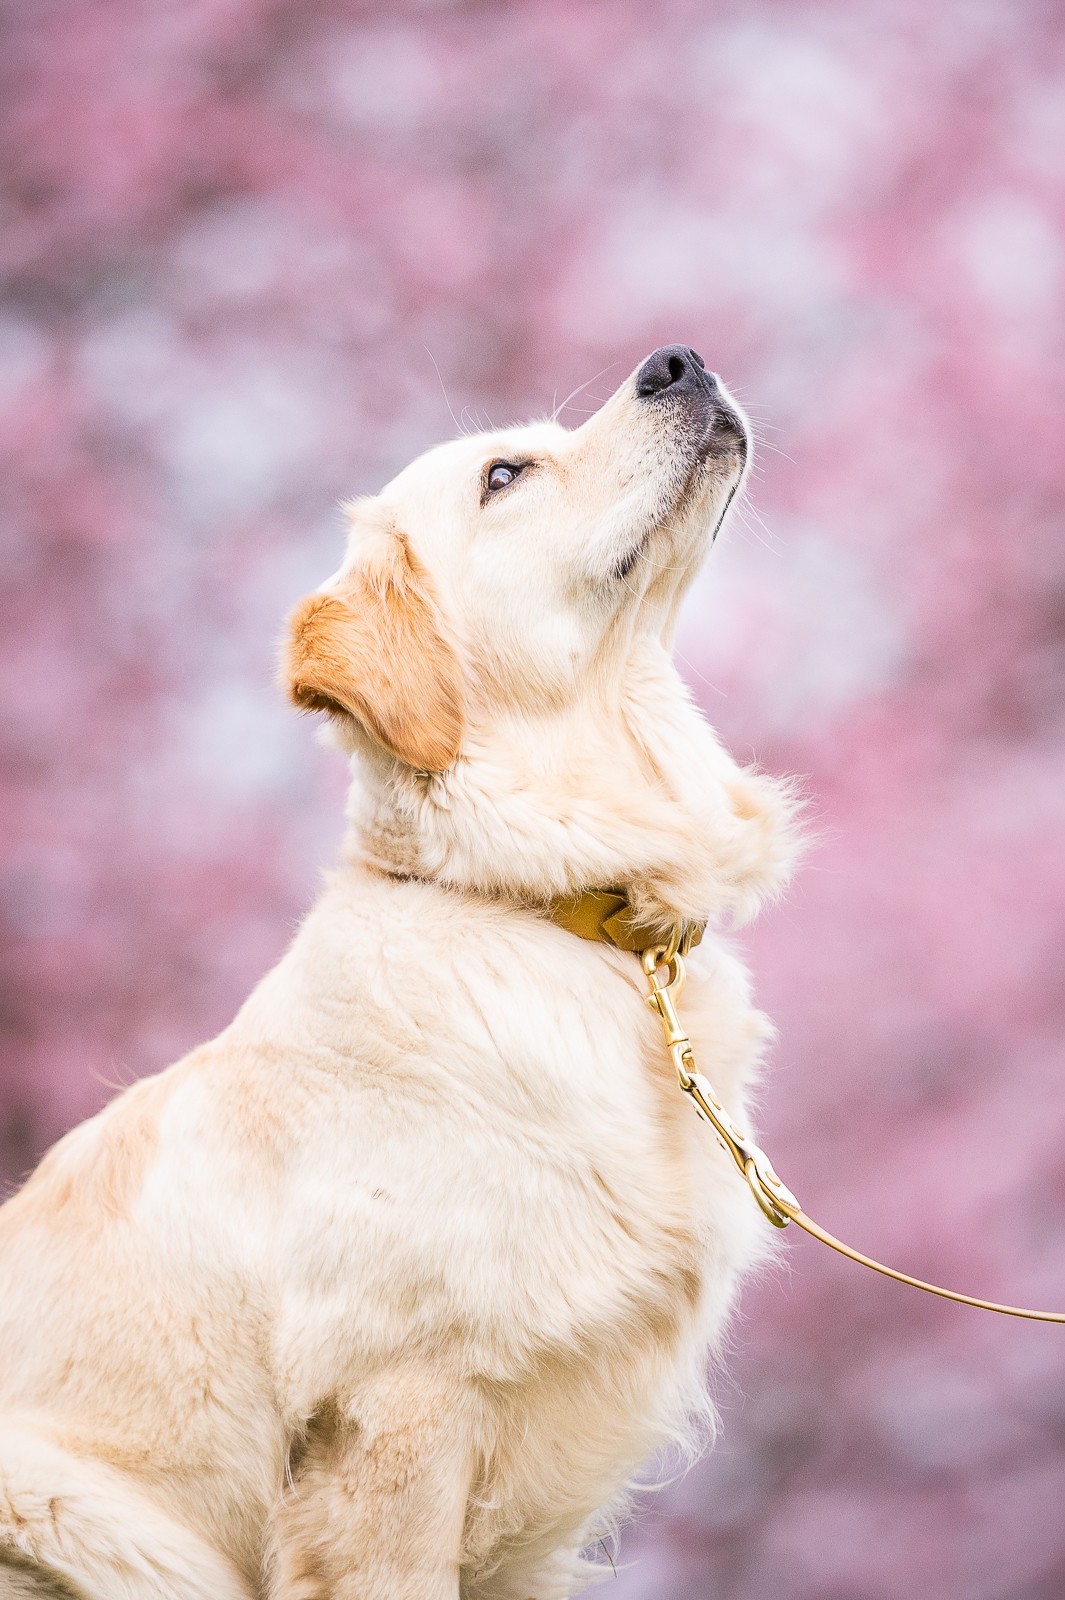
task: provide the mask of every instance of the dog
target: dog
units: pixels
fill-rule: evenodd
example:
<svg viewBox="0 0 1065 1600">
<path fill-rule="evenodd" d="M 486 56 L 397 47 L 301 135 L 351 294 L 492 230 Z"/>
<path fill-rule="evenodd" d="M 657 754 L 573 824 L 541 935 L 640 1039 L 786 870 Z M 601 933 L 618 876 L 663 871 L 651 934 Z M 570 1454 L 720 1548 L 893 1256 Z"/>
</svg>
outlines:
<svg viewBox="0 0 1065 1600">
<path fill-rule="evenodd" d="M 743 482 L 750 448 L 744 415 L 693 349 L 656 350 L 594 415 L 572 432 L 552 420 L 450 441 L 419 458 L 379 494 L 345 507 L 351 534 L 340 570 L 293 613 L 282 674 L 297 707 L 321 713 L 354 772 L 343 857 L 286 953 L 219 1036 L 158 1076 L 139 1082 L 59 1142 L 0 1213 L 0 1597 L 16 1600 L 562 1600 L 595 1575 L 589 1551 L 647 1458 L 668 1443 L 690 1444 L 711 1412 L 704 1374 L 743 1273 L 764 1256 L 769 1230 L 730 1161 L 679 1094 L 638 959 L 616 941 L 576 936 L 571 911 L 597 892 L 613 894 L 639 947 L 708 925 L 689 972 L 683 1015 L 700 1062 L 733 1114 L 744 1118 L 771 1026 L 752 1004 L 747 973 L 719 930 L 783 886 L 795 852 L 795 803 L 787 784 L 734 762 L 696 709 L 669 658 L 679 602 Z"/>
</svg>

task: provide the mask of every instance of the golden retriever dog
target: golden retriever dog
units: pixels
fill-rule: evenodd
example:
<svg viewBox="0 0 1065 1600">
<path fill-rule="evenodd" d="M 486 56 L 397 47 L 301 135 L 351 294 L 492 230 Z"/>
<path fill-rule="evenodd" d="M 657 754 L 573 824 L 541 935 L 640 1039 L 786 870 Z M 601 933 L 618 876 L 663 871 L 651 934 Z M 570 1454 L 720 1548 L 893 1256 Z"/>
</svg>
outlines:
<svg viewBox="0 0 1065 1600">
<path fill-rule="evenodd" d="M 743 480 L 749 447 L 743 416 L 694 350 L 678 345 L 655 351 L 592 418 L 572 432 L 553 421 L 453 440 L 419 458 L 378 495 L 349 505 L 350 538 L 340 569 L 293 614 L 283 672 L 296 705 L 323 713 L 352 765 L 350 828 L 341 860 L 286 953 L 220 1035 L 65 1136 L 0 1214 L 0 1594 L 7 1600 L 563 1600 L 595 1574 L 587 1552 L 645 1461 L 665 1443 L 690 1441 L 709 1412 L 704 1373 L 742 1274 L 763 1254 L 769 1230 L 732 1163 L 679 1093 L 636 954 L 568 928 L 558 908 L 604 888 L 625 896 L 627 924 L 648 943 L 695 924 L 709 928 L 691 963 L 683 1010 L 700 1062 L 734 1115 L 743 1117 L 769 1028 L 719 927 L 782 885 L 793 852 L 788 788 L 733 761 L 695 708 L 669 657 L 678 605 Z"/>
</svg>

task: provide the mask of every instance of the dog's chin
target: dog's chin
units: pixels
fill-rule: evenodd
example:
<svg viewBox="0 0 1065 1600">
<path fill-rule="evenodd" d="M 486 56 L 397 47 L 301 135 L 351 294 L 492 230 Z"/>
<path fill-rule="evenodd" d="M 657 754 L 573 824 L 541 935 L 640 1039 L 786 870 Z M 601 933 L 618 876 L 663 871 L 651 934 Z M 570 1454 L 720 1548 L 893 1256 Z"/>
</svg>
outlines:
<svg viewBox="0 0 1065 1600">
<path fill-rule="evenodd" d="M 625 582 L 658 540 L 667 538 L 675 543 L 679 534 L 686 545 L 690 541 L 712 545 L 742 477 L 746 458 L 745 454 L 716 452 L 701 456 L 692 463 L 678 492 L 672 494 L 653 522 L 628 544 L 613 564 L 612 578 Z"/>
<path fill-rule="evenodd" d="M 705 520 L 709 531 L 717 528 L 743 476 L 747 461 L 747 436 L 738 418 L 733 418 L 734 425 L 722 426 L 715 421 L 705 430 L 692 454 L 693 458 L 670 504 L 660 519 L 663 526 Z"/>
</svg>

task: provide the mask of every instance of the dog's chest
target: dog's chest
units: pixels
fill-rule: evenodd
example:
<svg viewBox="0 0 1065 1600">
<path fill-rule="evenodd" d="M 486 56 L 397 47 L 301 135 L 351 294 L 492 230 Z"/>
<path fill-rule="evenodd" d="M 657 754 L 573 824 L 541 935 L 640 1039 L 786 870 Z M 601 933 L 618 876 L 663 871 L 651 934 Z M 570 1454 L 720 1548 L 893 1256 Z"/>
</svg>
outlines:
<svg viewBox="0 0 1065 1600">
<path fill-rule="evenodd" d="M 316 1367 L 329 1346 L 339 1364 L 359 1369 L 401 1345 L 455 1343 L 466 1367 L 495 1382 L 521 1381 L 551 1359 L 639 1346 L 664 1358 L 718 1320 L 751 1247 L 745 1193 L 677 1089 L 654 1019 L 645 1005 L 636 962 L 631 975 L 583 950 L 559 970 L 536 949 L 523 960 L 499 948 L 476 959 L 389 989 L 363 1010 L 346 1080 L 316 1108 L 317 1123 L 301 1136 L 317 1153 L 314 1180 L 289 1211 L 287 1260 L 296 1263 L 295 1302 L 336 1326 L 288 1328 L 294 1341 L 316 1346 Z M 690 1014 L 734 1081 L 744 1076 L 749 1006 L 726 985 L 706 994 L 692 985 Z M 323 1154 L 337 1181 L 323 1183 Z"/>
</svg>

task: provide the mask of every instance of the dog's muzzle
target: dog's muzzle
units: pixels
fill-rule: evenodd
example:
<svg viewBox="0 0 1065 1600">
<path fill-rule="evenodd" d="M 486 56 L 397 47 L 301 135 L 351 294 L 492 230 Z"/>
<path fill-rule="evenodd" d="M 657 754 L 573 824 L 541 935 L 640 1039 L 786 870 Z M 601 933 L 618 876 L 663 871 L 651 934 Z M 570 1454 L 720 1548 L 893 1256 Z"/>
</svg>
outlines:
<svg viewBox="0 0 1065 1600">
<path fill-rule="evenodd" d="M 700 434 L 699 453 L 703 456 L 740 452 L 746 455 L 747 435 L 742 420 L 723 394 L 716 374 L 707 370 L 701 356 L 692 348 L 678 344 L 660 347 L 648 357 L 635 376 L 635 393 L 638 400 L 658 408 L 669 408 Z"/>
</svg>

